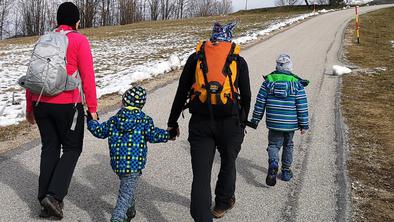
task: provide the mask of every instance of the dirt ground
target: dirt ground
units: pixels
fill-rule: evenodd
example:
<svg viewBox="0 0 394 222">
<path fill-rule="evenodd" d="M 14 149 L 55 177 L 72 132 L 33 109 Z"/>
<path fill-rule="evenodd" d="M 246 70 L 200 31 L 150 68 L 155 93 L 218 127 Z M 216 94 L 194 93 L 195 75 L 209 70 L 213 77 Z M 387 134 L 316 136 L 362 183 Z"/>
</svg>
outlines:
<svg viewBox="0 0 394 222">
<path fill-rule="evenodd" d="M 394 27 L 392 21 L 394 13 L 394 8 L 387 8 L 361 16 L 361 34 L 360 45 L 358 45 L 354 34 L 355 22 L 351 22 L 346 32 L 345 49 L 346 60 L 357 67 L 353 74 L 343 77 L 342 106 L 349 130 L 349 146 L 350 152 L 348 163 L 349 174 L 352 182 L 352 193 L 353 221 L 394 221 L 394 175 L 393 171 L 394 161 L 394 94 L 393 90 L 394 82 L 394 38 Z"/>
</svg>

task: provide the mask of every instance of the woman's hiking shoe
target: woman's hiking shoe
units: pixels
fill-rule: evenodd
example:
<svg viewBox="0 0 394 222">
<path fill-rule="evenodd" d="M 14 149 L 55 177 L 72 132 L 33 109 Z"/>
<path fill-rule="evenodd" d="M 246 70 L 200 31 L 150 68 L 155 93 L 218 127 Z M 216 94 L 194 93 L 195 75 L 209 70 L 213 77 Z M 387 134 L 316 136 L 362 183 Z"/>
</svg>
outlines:
<svg viewBox="0 0 394 222">
<path fill-rule="evenodd" d="M 276 184 L 276 180 L 278 169 L 278 163 L 276 161 L 272 161 L 271 163 L 270 161 L 268 172 L 266 179 L 266 184 L 269 186 L 275 186 Z"/>
<path fill-rule="evenodd" d="M 235 204 L 235 197 L 232 197 L 229 202 L 228 207 L 229 208 L 223 209 L 218 208 L 215 204 L 215 206 L 211 213 L 214 218 L 222 218 L 225 214 L 225 213 L 233 208 Z"/>
<path fill-rule="evenodd" d="M 127 216 L 127 217 L 126 221 L 129 222 L 133 219 L 136 215 L 135 205 L 134 205 L 128 209 L 126 214 Z"/>
<path fill-rule="evenodd" d="M 41 202 L 41 204 L 48 212 L 51 216 L 54 216 L 60 219 L 64 218 L 63 217 L 63 212 L 62 210 L 63 204 L 55 199 L 53 196 L 47 195 Z"/>
<path fill-rule="evenodd" d="M 286 169 L 282 169 L 282 173 L 281 178 L 283 181 L 290 181 L 292 179 L 293 175 L 292 171 L 290 170 L 292 169 L 284 168 Z"/>
</svg>

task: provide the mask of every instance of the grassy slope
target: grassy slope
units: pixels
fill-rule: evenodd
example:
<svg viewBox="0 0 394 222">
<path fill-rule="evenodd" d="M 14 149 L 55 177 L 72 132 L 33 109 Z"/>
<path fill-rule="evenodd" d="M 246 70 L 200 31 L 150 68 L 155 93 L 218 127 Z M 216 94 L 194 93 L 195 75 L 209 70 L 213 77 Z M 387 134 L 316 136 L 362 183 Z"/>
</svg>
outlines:
<svg viewBox="0 0 394 222">
<path fill-rule="evenodd" d="M 110 26 L 95 28 L 83 29 L 79 31 L 88 36 L 92 40 L 103 40 L 125 36 L 134 36 L 138 38 L 144 38 L 148 35 L 152 37 L 166 33 L 170 33 L 176 30 L 182 30 L 186 33 L 195 34 L 202 38 L 207 38 L 209 35 L 211 27 L 214 21 L 227 22 L 238 19 L 240 23 L 236 30 L 235 36 L 240 33 L 253 29 L 260 29 L 263 27 L 260 25 L 273 20 L 304 13 L 311 12 L 311 10 L 304 6 L 291 8 L 287 7 L 277 8 L 259 9 L 244 11 L 242 11 L 225 16 L 219 16 L 203 17 L 179 20 L 157 21 L 149 21 L 143 22 L 120 26 Z M 0 41 L 0 47 L 10 44 L 19 44 L 34 43 L 38 37 L 33 37 L 25 37 Z"/>
<path fill-rule="evenodd" d="M 253 30 L 261 30 L 264 24 L 268 24 L 278 19 L 282 19 L 300 14 L 311 12 L 307 7 L 296 7 L 292 8 L 286 7 L 281 8 L 257 9 L 254 10 L 242 11 L 226 16 L 203 17 L 197 18 L 179 20 L 161 21 L 149 22 L 149 21 L 127 25 L 119 26 L 113 26 L 84 29 L 79 31 L 87 36 L 91 40 L 127 39 L 133 41 L 142 41 L 147 38 L 153 39 L 169 33 L 177 33 L 194 35 L 200 38 L 208 38 L 210 33 L 211 28 L 214 21 L 227 22 L 238 20 L 240 22 L 236 30 L 235 37 L 242 33 Z M 22 130 L 27 128 L 28 124 L 24 122 L 18 125 L 6 127 L 0 127 L 0 142 L 9 140 L 15 138 L 18 134 Z M 21 45 L 26 44 L 32 44 L 37 40 L 38 36 L 9 39 L 0 41 L 0 48 L 5 47 L 11 44 Z M 99 104 L 101 110 L 107 104 Z"/>
<path fill-rule="evenodd" d="M 344 77 L 343 84 L 342 106 L 350 131 L 350 157 L 348 161 L 349 171 L 353 184 L 352 195 L 355 221 L 394 221 L 394 175 L 393 171 L 394 159 L 394 95 L 393 91 L 394 81 L 394 49 L 390 41 L 394 40 L 394 27 L 392 21 L 394 13 L 394 8 L 387 8 L 361 16 L 361 44 L 357 46 L 354 36 L 354 20 L 349 26 L 347 32 L 347 59 L 352 63 L 364 68 L 386 67 L 386 70 L 373 74 L 362 72 Z"/>
</svg>

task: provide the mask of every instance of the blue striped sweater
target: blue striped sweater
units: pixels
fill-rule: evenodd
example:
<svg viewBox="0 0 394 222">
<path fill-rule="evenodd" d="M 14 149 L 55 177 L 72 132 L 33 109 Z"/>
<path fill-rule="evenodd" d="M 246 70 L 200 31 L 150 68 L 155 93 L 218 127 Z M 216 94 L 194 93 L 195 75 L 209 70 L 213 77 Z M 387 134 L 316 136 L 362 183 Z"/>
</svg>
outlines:
<svg viewBox="0 0 394 222">
<path fill-rule="evenodd" d="M 304 87 L 296 76 L 290 73 L 278 72 L 274 72 L 267 76 L 261 87 L 257 96 L 256 102 L 251 121 L 257 125 L 262 118 L 266 109 L 266 123 L 268 129 L 280 131 L 294 131 L 300 129 L 309 129 L 308 120 L 308 107 L 307 98 Z"/>
</svg>

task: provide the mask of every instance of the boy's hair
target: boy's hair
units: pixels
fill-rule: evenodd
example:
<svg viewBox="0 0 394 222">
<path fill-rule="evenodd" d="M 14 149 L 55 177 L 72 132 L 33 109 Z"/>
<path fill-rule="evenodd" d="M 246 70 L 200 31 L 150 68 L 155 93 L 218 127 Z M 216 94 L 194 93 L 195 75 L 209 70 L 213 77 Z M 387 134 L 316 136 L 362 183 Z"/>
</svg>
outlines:
<svg viewBox="0 0 394 222">
<path fill-rule="evenodd" d="M 129 89 L 123 94 L 122 99 L 122 104 L 126 107 L 130 106 L 142 109 L 145 104 L 147 95 L 146 92 L 146 91 L 143 87 L 139 86 L 137 86 Z"/>
</svg>

